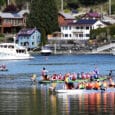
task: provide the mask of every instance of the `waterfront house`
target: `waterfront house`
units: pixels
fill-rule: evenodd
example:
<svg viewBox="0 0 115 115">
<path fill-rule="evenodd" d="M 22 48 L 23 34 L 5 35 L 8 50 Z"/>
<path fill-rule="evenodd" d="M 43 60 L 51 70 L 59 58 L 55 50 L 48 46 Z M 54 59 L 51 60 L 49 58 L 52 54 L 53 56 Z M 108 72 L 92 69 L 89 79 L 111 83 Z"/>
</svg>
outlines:
<svg viewBox="0 0 115 115">
<path fill-rule="evenodd" d="M 72 13 L 68 13 L 60 12 L 58 14 L 58 23 L 60 27 L 64 25 L 68 25 L 66 24 L 71 23 L 76 20 L 74 16 L 73 17 Z M 59 38 L 60 39 L 62 35 L 61 36 L 62 33 L 58 31 L 55 32 L 50 35 L 48 35 L 48 39 L 51 39 L 49 40 L 54 39 L 56 38 L 57 40 Z"/>
<path fill-rule="evenodd" d="M 58 22 L 60 26 L 74 21 L 75 20 L 76 20 L 74 16 L 70 13 L 59 12 L 58 15 Z"/>
<path fill-rule="evenodd" d="M 106 26 L 104 23 L 99 20 L 93 19 L 81 19 L 79 20 L 75 20 L 71 22 L 61 24 L 60 27 L 61 31 L 60 33 L 61 37 L 52 37 L 52 39 L 56 39 L 67 40 L 86 40 L 90 39 L 90 30 L 93 29 L 102 28 Z"/>
<path fill-rule="evenodd" d="M 100 14 L 96 12 L 89 12 L 85 14 L 84 14 L 82 18 L 85 19 L 101 19 L 101 14 Z"/>
<path fill-rule="evenodd" d="M 63 37 L 67 39 L 71 39 L 82 40 L 86 40 L 90 39 L 90 30 L 93 29 L 102 28 L 106 26 L 106 25 L 99 20 L 91 19 L 81 19 L 75 22 L 69 23 L 68 24 L 68 25 L 61 26 L 61 32 L 63 33 Z"/>
<path fill-rule="evenodd" d="M 20 30 L 18 34 L 17 35 L 16 40 L 17 38 L 17 43 L 22 46 L 24 46 L 29 49 L 33 49 L 39 46 L 37 45 L 40 43 L 41 37 L 41 33 L 35 28 L 31 28 L 33 29 L 24 29 Z"/>
<path fill-rule="evenodd" d="M 0 33 L 14 33 L 18 32 L 21 28 L 26 26 L 26 19 L 29 12 L 28 10 L 23 10 L 21 11 L 20 11 L 16 13 L 2 12 L 0 12 Z"/>
</svg>

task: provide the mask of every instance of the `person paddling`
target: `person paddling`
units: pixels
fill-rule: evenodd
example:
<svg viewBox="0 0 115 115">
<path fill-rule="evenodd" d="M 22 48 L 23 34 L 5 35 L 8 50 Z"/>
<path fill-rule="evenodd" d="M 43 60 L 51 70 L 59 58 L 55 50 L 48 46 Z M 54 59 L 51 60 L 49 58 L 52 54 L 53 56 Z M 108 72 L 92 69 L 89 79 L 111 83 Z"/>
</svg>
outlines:
<svg viewBox="0 0 115 115">
<path fill-rule="evenodd" d="M 104 80 L 100 87 L 101 90 L 104 91 L 107 89 L 107 82 Z"/>
<path fill-rule="evenodd" d="M 65 83 L 66 89 L 73 89 L 74 87 L 74 85 L 70 78 L 70 73 L 67 73 L 65 76 Z"/>
<path fill-rule="evenodd" d="M 36 74 L 33 74 L 31 78 L 32 82 L 35 83 L 37 82 L 36 77 L 37 77 Z"/>
<path fill-rule="evenodd" d="M 47 75 L 48 77 L 47 73 L 48 75 L 48 72 L 44 66 L 41 74 L 42 74 L 42 79 L 44 80 L 48 80 Z"/>
<path fill-rule="evenodd" d="M 110 70 L 109 74 L 109 78 L 112 78 L 112 70 Z"/>
</svg>

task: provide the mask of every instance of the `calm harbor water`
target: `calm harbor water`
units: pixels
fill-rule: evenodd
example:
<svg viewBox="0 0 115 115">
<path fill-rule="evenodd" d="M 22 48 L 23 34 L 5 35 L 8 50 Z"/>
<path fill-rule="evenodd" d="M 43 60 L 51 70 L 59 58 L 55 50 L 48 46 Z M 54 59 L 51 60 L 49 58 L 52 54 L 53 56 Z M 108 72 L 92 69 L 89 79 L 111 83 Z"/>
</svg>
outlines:
<svg viewBox="0 0 115 115">
<path fill-rule="evenodd" d="M 4 61 L 0 61 L 0 64 L 6 64 L 9 70 L 8 72 L 1 72 L 0 75 L 0 115 L 32 115 L 96 115 L 103 115 L 101 114 L 110 115 L 114 115 L 115 113 L 115 92 L 96 93 L 86 94 L 77 94 L 71 95 L 57 94 L 53 94 L 49 93 L 48 88 L 51 84 L 50 84 L 45 85 L 36 83 L 38 84 L 33 85 L 30 79 L 33 73 L 37 74 L 38 77 L 40 77 L 40 73 L 43 67 L 44 67 L 48 68 L 49 74 L 57 73 L 76 72 L 88 72 L 93 70 L 95 65 L 97 66 L 100 72 L 100 74 L 108 75 L 109 71 L 109 70 L 113 70 L 113 77 L 115 74 L 115 56 L 109 55 L 59 55 L 44 57 L 46 56 L 40 56 L 36 55 L 34 60 L 20 60 Z M 57 86 L 59 85 L 61 84 L 57 84 Z M 115 80 L 114 76 L 113 79 Z"/>
</svg>

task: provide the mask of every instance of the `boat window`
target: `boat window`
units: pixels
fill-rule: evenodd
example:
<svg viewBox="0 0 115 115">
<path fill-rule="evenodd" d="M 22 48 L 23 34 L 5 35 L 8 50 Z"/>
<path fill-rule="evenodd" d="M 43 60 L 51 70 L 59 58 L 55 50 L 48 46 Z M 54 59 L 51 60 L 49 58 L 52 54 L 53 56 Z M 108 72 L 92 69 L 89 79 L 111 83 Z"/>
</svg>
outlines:
<svg viewBox="0 0 115 115">
<path fill-rule="evenodd" d="M 14 46 L 13 45 L 9 45 L 8 48 L 14 48 Z"/>
<path fill-rule="evenodd" d="M 4 45 L 4 48 L 7 48 L 7 45 Z"/>
<path fill-rule="evenodd" d="M 24 50 L 16 50 L 17 53 L 26 53 L 26 51 Z"/>
</svg>

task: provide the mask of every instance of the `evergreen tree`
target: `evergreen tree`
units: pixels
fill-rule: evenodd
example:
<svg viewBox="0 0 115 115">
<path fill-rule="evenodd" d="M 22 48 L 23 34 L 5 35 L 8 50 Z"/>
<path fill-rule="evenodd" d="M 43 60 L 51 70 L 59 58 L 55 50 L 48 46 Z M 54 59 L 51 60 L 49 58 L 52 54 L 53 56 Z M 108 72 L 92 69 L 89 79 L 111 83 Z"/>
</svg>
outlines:
<svg viewBox="0 0 115 115">
<path fill-rule="evenodd" d="M 5 0 L 0 0 L 0 9 L 4 4 L 5 6 Z"/>
<path fill-rule="evenodd" d="M 28 27 L 35 27 L 40 30 L 41 34 L 41 40 L 42 44 L 45 44 L 47 41 L 47 35 L 53 33 L 51 32 L 57 31 L 59 27 L 58 26 L 58 11 L 56 5 L 55 0 L 33 0 L 30 7 L 30 13 L 28 17 L 27 24 Z"/>
</svg>

